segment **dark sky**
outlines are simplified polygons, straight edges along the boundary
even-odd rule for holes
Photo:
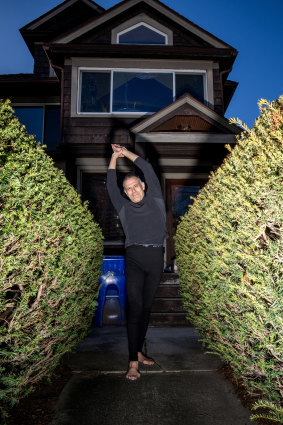
[[[226,113],[227,118],[238,117],[251,128],[255,119],[259,114],[257,103],[259,99],[275,100],[283,93],[283,38],[282,34],[283,10],[283,0],[199,0],[195,1],[187,0],[162,0],[165,4],[201,27],[234,47],[239,53],[229,78],[240,83]],[[62,2],[58,0],[10,0],[1,2],[0,11],[0,74],[33,72],[33,59],[18,30],[25,25]],[[107,9],[119,2],[114,0],[98,0],[97,3]]]

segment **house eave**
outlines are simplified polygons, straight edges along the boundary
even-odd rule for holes
[[[53,63],[57,63],[61,65],[64,63],[64,58],[76,57],[113,58],[147,58],[152,59],[153,57],[157,59],[175,59],[210,60],[220,62],[220,70],[231,68],[237,55],[237,51],[233,49],[205,48],[207,47],[200,48],[185,46],[157,46],[139,45],[138,48],[134,45],[100,45],[78,44],[59,44],[52,43],[44,45],[46,53]]]

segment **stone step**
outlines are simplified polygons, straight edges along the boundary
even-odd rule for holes
[[[156,292],[155,298],[181,298],[181,296],[179,290],[179,285],[172,284],[168,285],[160,284]]]
[[[155,298],[153,304],[152,308],[152,312],[157,313],[161,312],[164,313],[178,312],[179,313],[185,313],[182,300],[179,296],[179,298],[175,298],[171,297],[172,298]]]
[[[183,306],[182,297],[180,293],[179,276],[175,273],[163,273],[160,284],[157,290],[155,298],[153,303],[152,310],[150,318],[150,326],[191,326],[191,324],[187,321],[186,316],[186,312]]]
[[[174,273],[163,273],[161,279],[160,284],[163,285],[169,284],[172,285],[172,284],[179,285],[179,278],[178,274]]]

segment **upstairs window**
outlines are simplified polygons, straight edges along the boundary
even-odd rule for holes
[[[172,102],[173,92],[173,83],[172,74],[168,73],[160,73],[126,72],[113,72],[113,104],[112,108],[113,112],[155,112],[164,107]]]
[[[176,99],[180,98],[184,94],[188,93],[196,99],[202,102],[203,103],[205,103],[204,94],[204,80],[203,75],[199,74],[176,74]]]
[[[93,70],[87,69],[80,72],[78,103],[78,114],[95,113],[127,113],[134,114],[149,113],[154,113],[176,100],[186,93],[190,94],[195,98],[204,103],[206,100],[206,75],[205,71],[174,71],[166,70],[162,71],[152,70],[143,71],[135,70]]]
[[[153,45],[164,45],[168,44],[168,35],[158,30],[147,24],[142,22],[131,27],[126,29],[127,30],[122,31],[117,34],[117,44],[135,44],[142,45],[140,44]]]

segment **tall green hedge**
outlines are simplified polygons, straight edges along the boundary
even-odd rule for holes
[[[282,421],[283,413],[279,406],[283,391],[282,378],[283,326],[282,238],[283,184],[282,186],[283,96],[271,104],[263,100],[259,102],[261,113],[252,130],[247,129],[239,136],[237,145],[227,157],[222,165],[211,177],[179,224],[176,236],[177,261],[184,303],[190,320],[200,332],[209,351],[216,353],[229,362],[238,377],[242,377],[249,391],[265,400],[259,404],[267,407],[267,416],[278,422]]]
[[[27,394],[35,383],[45,376],[49,376],[65,353],[71,350],[85,334],[91,322],[95,310],[99,275],[102,262],[102,232],[74,189],[36,141],[26,133],[25,129],[14,116],[10,103],[0,102],[0,298],[0,352],[1,358],[0,377],[0,405],[14,404],[21,397]]]

